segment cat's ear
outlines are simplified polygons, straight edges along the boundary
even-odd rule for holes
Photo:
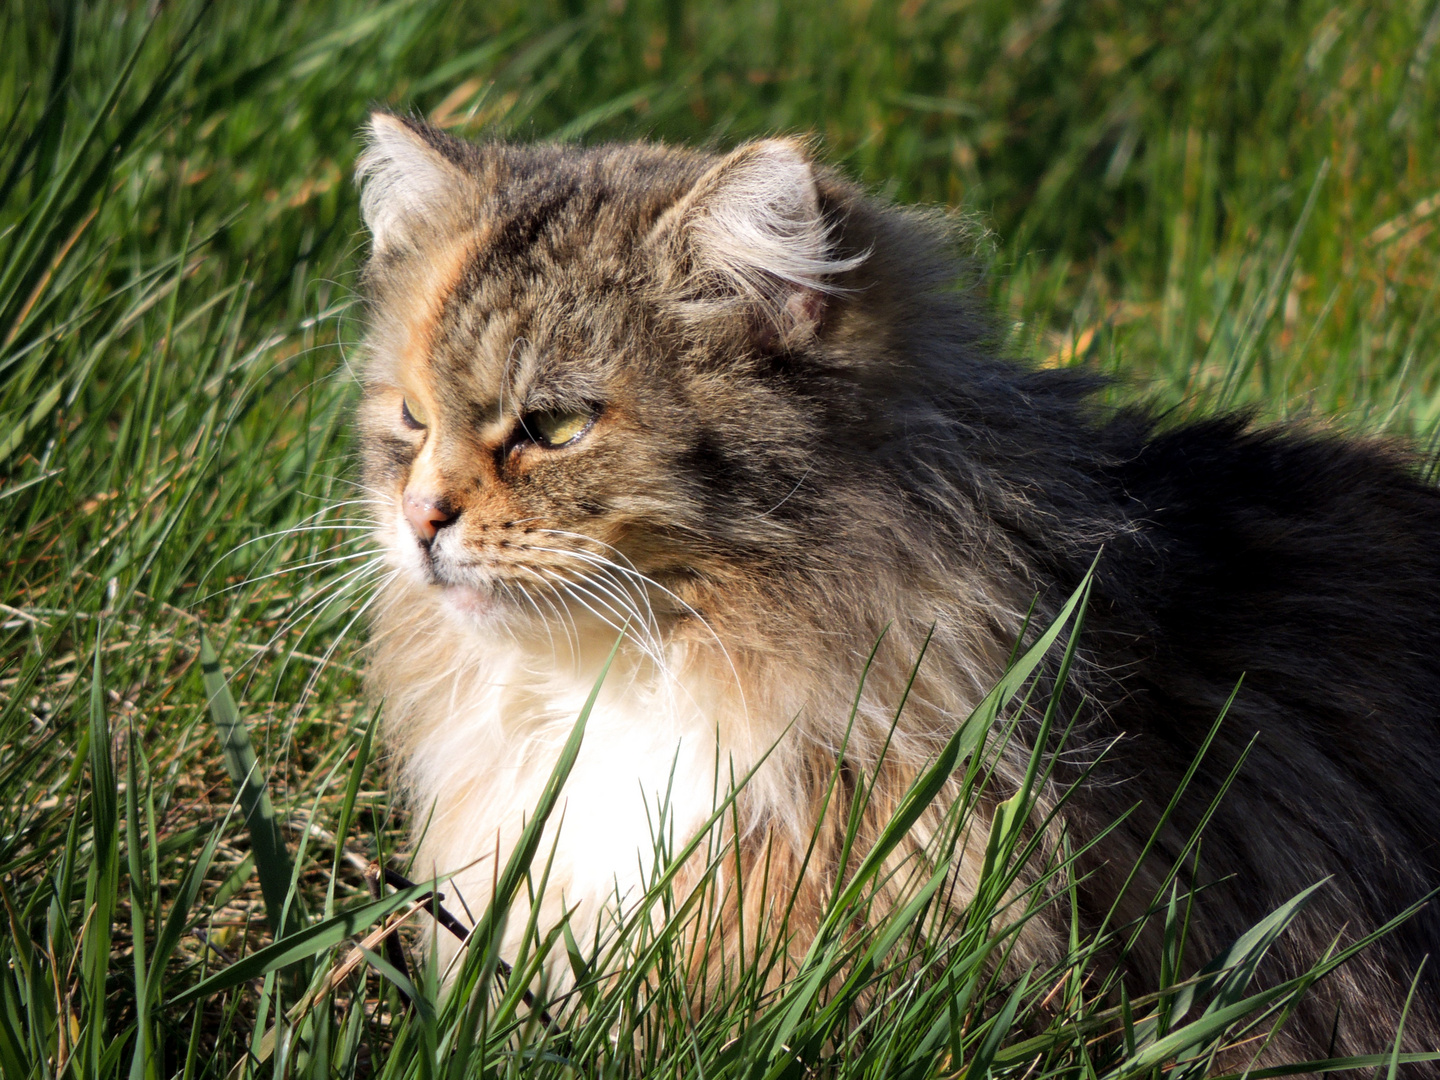
[[[361,186],[361,214],[372,237],[373,250],[377,255],[401,247],[414,246],[425,236],[441,234],[457,224],[467,202],[471,183],[466,173],[436,146],[445,137],[392,114],[375,112],[365,128],[366,147],[356,164],[356,178]]]
[[[837,276],[861,264],[864,254],[845,258],[835,252],[833,230],[823,210],[814,170],[802,145],[791,139],[771,139],[739,147],[704,175],[684,201],[680,228],[691,253],[693,270],[703,282],[724,287],[757,305],[761,317],[760,336],[777,335],[782,343],[815,333],[831,295],[838,291]]]

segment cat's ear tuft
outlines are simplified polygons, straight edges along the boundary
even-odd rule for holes
[[[404,246],[414,246],[422,236],[436,233],[453,226],[465,202],[468,185],[466,174],[433,144],[436,137],[421,127],[389,113],[375,112],[363,132],[367,146],[357,162],[355,176],[361,187],[361,212],[377,255]]]
[[[773,139],[742,146],[720,162],[697,183],[686,203],[683,228],[693,248],[696,267],[702,278],[720,279],[745,298],[760,302],[765,326],[760,335],[764,341],[813,333],[823,316],[828,296],[837,291],[836,277],[860,265],[865,255],[844,258],[835,253],[833,231],[824,213],[814,171],[802,145],[792,139]]]

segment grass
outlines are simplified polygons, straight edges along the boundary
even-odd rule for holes
[[[1284,908],[1199,985],[1154,987],[1117,1005],[1086,982],[1096,943],[1079,940],[1057,971],[1000,964],[1023,920],[1063,910],[1069,863],[1000,821],[990,849],[989,891],[948,934],[918,933],[933,916],[922,903],[860,933],[823,935],[804,966],[774,992],[763,949],[699,1007],[684,985],[683,912],[662,880],[602,955],[565,951],[582,989],[555,1005],[557,1034],[520,1003],[539,951],[497,981],[494,949],[472,948],[460,981],[487,991],[440,1000],[423,964],[403,976],[377,940],[345,980],[346,942],[415,897],[371,901],[364,865],[391,859],[405,825],[386,789],[359,680],[349,537],[323,513],[350,492],[348,349],[359,336],[351,305],[362,245],[350,176],[358,127],[371,104],[414,109],[462,134],[591,139],[643,136],[717,146],[776,130],[815,134],[827,158],[882,193],[963,207],[991,231],[977,254],[1018,349],[1046,364],[1083,364],[1125,376],[1112,394],[1190,413],[1232,406],[1407,436],[1433,448],[1439,431],[1440,135],[1431,122],[1440,103],[1440,6],[1397,3],[916,2],[685,5],[673,0],[459,3],[5,4],[0,11],[0,529],[5,537],[0,644],[0,1068],[8,1076],[475,1075],[833,1075],[1186,1076],[1235,1066],[1215,1050],[1275,1022],[1299,984],[1260,1000],[1236,977],[1305,901]],[[984,780],[984,714],[964,727],[966,792],[950,823],[956,834]],[[851,889],[835,899],[836,927],[864,908],[880,870],[858,856]],[[1176,972],[1182,969],[1186,897],[1155,897]],[[1015,898],[1008,887],[1025,858],[1044,860],[1046,886]],[[1017,673],[988,707],[1004,718],[1031,688]],[[222,663],[201,671],[202,626]]]

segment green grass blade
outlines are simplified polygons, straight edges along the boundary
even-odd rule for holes
[[[222,837],[221,829],[214,829],[200,849],[194,861],[189,865],[181,878],[169,911],[162,928],[154,943],[145,995],[152,1004],[159,1004],[162,998],[164,969],[169,959],[182,940],[191,912],[194,908]]]
[[[1174,1019],[1184,1015],[1194,998],[1215,991],[1215,997],[1207,1006],[1208,1013],[1239,999],[1252,979],[1259,964],[1272,945],[1326,884],[1323,880],[1304,890],[1271,913],[1241,936],[1226,950],[1210,960],[1197,974],[1197,982],[1184,988],[1175,996]]]
[[[370,950],[357,946],[368,964],[397,986],[415,1007],[424,1023],[432,1025],[437,1021],[434,1006],[410,978],[401,972],[381,955]]]
[[[860,863],[850,883],[838,896],[817,937],[817,942],[834,931],[868,882],[881,868],[885,860],[939,794],[956,769],[967,762],[1001,711],[1039,666],[1051,647],[1067,627],[1086,596],[1091,578],[1088,572],[1048,628],[1002,677],[965,722],[960,725],[930,767],[912,784],[871,850]]]
[[[344,942],[347,938],[364,932],[380,920],[428,893],[431,884],[421,883],[397,891],[384,898],[361,905],[305,927],[239,960],[171,999],[166,1008],[175,1008],[280,970],[298,961],[312,958]]]
[[[150,980],[150,970],[147,964],[146,934],[147,928],[146,912],[147,900],[145,885],[146,877],[143,856],[146,846],[141,836],[140,783],[137,762],[139,752],[133,727],[127,732],[125,814],[132,938],[132,955],[136,993],[135,1040],[129,1073],[130,1080],[143,1080],[150,1071],[153,1051],[150,1010],[151,1000],[144,990]]]
[[[282,925],[282,913],[286,912],[292,877],[290,858],[244,723],[207,636],[201,633],[201,668],[212,719],[220,735],[226,767],[236,790],[238,802],[250,835],[251,845],[272,931],[278,938],[297,930],[301,923],[299,912],[292,906]]]
[[[983,1040],[968,1064],[966,1073],[967,1077],[983,1078],[987,1076],[994,1062],[998,1051],[1011,1030],[1016,1014],[1028,988],[1029,978],[1028,973],[1016,986],[990,1024]]]
[[[103,633],[97,629],[91,675],[90,714],[90,749],[91,781],[90,816],[94,839],[93,857],[86,875],[86,917],[82,966],[87,1004],[83,1035],[84,1043],[78,1055],[92,1075],[99,1075],[107,1045],[106,1005],[113,917],[119,877],[119,840],[118,785],[112,753],[111,736],[104,700],[104,682],[101,665]]]

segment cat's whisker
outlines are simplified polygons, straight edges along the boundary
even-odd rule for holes
[[[370,585],[369,578],[384,569],[384,563],[376,558],[323,584],[309,596],[301,600],[301,609],[282,623],[268,641],[236,670],[236,676],[248,665],[251,669],[241,692],[247,695],[259,673],[259,662],[267,655],[275,655],[277,643],[311,613],[310,627],[330,608],[355,591]],[[310,675],[289,710],[290,719],[300,716],[341,643],[356,620],[352,617],[319,658],[307,657],[313,663]],[[295,655],[295,649],[311,631],[307,628],[302,630],[295,640],[295,646],[280,654],[274,677],[276,681],[283,677]],[[294,728],[291,723],[285,723],[278,749],[278,756],[288,755]],[[375,588],[360,610],[362,614],[391,580],[397,576],[397,570],[392,570]]]
[[[637,581],[633,575],[617,577],[614,571],[622,569],[599,556],[587,552],[531,545],[533,550],[574,558],[597,570],[628,598],[632,582],[637,585],[638,600],[645,605],[646,610],[643,616],[636,612],[658,637],[660,628],[643,581]],[[538,530],[549,533],[555,530]]]
[[[532,576],[536,577],[538,584],[531,596],[551,614],[546,621],[559,626],[570,670],[579,672],[582,662],[582,652],[581,633],[568,604],[553,586],[532,571]]]
[[[300,602],[307,603],[324,596],[327,592],[353,580],[362,580],[367,573],[377,573],[385,567],[383,559],[377,557],[372,552],[366,562],[359,566],[351,568],[339,574],[322,579],[311,592],[301,597]]]
[[[348,599],[351,595],[364,589],[368,584],[366,577],[360,576],[337,584],[329,583],[305,598],[298,609],[279,626],[276,630],[237,670],[237,675],[247,667],[251,669],[244,685],[244,692],[248,694],[255,678],[260,676],[260,662],[267,656],[279,656],[280,662],[273,675],[276,680],[282,677],[296,651],[328,609]],[[281,649],[278,644],[303,624],[309,623],[295,635],[294,641],[288,649]],[[328,660],[316,664],[317,674],[323,670]],[[300,708],[302,701],[294,708]]]
[[[660,629],[649,606],[648,599],[642,591],[638,602],[626,585],[614,578],[606,568],[596,566],[587,560],[581,559],[581,563],[605,575],[606,584],[592,573],[581,573],[580,581],[602,592],[614,602],[606,607],[640,628],[650,649],[659,655],[662,650]],[[646,611],[640,611],[640,602],[645,603]],[[587,589],[587,595],[595,595]]]
[[[612,603],[605,597],[613,597],[613,592],[602,587],[591,575],[581,575],[578,580],[574,578],[568,579],[571,586],[582,591],[615,615],[627,627],[626,635],[639,646],[642,653],[648,657],[657,668],[668,673],[662,644],[659,638],[645,622],[643,616],[633,603],[617,599]]]
[[[325,583],[317,590],[304,598],[295,612],[277,630],[270,641],[275,642],[301,625],[307,623],[304,629],[299,630],[296,640],[302,641],[330,608],[348,599],[355,593],[369,590],[371,595],[367,603],[379,596],[385,585],[396,577],[398,571],[388,570],[383,561],[376,559]],[[372,581],[378,575],[380,580]]]
[[[431,626],[394,624],[371,633],[368,639],[368,643],[372,650],[383,644],[391,647],[403,649],[429,635],[433,635],[434,630]],[[375,611],[377,616],[389,610],[390,601],[383,592],[377,592]]]
[[[608,609],[629,619],[643,636],[643,650],[651,656],[659,667],[665,668],[663,636],[647,594],[642,587],[632,592],[630,583],[614,575],[610,568],[576,553],[557,549],[538,549],[554,554],[569,556],[589,568],[591,572],[582,574],[580,579],[615,603],[606,605]],[[587,590],[587,594],[600,601],[593,591]],[[604,577],[597,577],[597,572]]]
[[[567,635],[567,644],[571,649],[571,656],[578,662],[581,652],[581,639],[579,629],[568,609],[568,605],[560,599],[558,590],[555,582],[545,577],[537,570],[523,563],[516,563],[516,567],[536,578],[543,590],[541,597],[556,615]]]
[[[260,542],[273,537],[281,537],[312,527],[338,526],[342,524],[360,528],[368,524],[367,519],[343,517],[333,522],[326,522],[322,520],[326,515],[334,514],[351,507],[373,505],[373,500],[368,498],[343,500],[326,504],[319,509],[299,519],[289,527],[257,536],[236,546],[232,551],[239,551],[250,544]]]
[[[269,639],[258,653],[248,661],[254,665],[246,685],[247,689],[260,673],[258,660],[266,655],[279,655],[280,663],[273,675],[278,681],[288,666],[291,656],[328,608],[346,598],[355,589],[347,588],[336,591],[319,604],[291,619]],[[288,649],[282,650],[278,647],[280,642],[308,619],[308,624],[296,634],[294,644]],[[323,670],[325,662],[317,665],[317,671]]]
[[[537,529],[536,532],[577,540],[584,542],[614,553],[617,558],[624,561],[630,570],[638,573],[638,569],[634,567],[633,561],[621,551],[618,547],[585,534],[571,531],[555,529]]]
[[[363,500],[354,500],[335,504],[331,504],[301,519],[294,525],[257,536],[235,545],[213,564],[212,570],[250,546],[269,540],[275,541],[256,560],[262,564],[273,555],[287,537],[308,532],[362,532],[371,527],[364,520],[347,518],[331,523],[311,525],[318,517],[346,506],[363,504]],[[206,599],[217,594],[207,594]]]
[[[265,534],[252,540],[235,546],[228,554],[234,554],[250,544],[268,539],[282,538],[308,533],[373,531],[373,524],[362,519],[342,519],[338,521],[319,524],[300,524]]]
[[[543,529],[538,531],[594,544],[598,547],[614,552],[617,558],[625,560],[623,565],[599,553],[580,550],[565,550],[557,552],[585,559],[593,564],[622,575],[625,580],[633,580],[639,585],[648,607],[650,602],[648,587],[656,588],[682,603],[679,598],[652,579],[641,573],[624,553],[614,546],[582,534],[560,530]],[[651,618],[655,617],[651,608]]]
[[[310,475],[315,479],[320,480],[350,488],[356,491],[364,491],[369,490],[364,482],[352,476],[336,473],[326,473],[316,472]]]
[[[603,615],[581,597],[582,592],[623,623],[629,622],[624,613],[582,587],[578,586],[576,582],[552,567],[540,567],[553,591],[562,592],[619,633],[621,627]],[[627,630],[626,637],[631,636]]]
[[[293,715],[298,715],[309,700],[334,655],[345,642],[350,631],[359,617],[374,604],[379,595],[378,591],[374,591],[360,607],[356,615],[349,620],[321,655],[297,698],[295,705],[291,711]],[[316,612],[316,620],[324,613]],[[399,571],[391,571],[392,575]]]
[[[499,581],[496,586],[507,604],[512,607],[520,607],[522,601],[535,611],[537,618],[544,629],[550,643],[552,660],[558,661],[553,632],[527,591],[518,583]],[[501,630],[513,643],[518,643],[520,639],[519,630],[508,620],[503,620]]]
[[[345,625],[321,657],[321,661],[312,673],[301,695],[301,702],[307,701],[313,692],[321,672],[357,622],[375,602],[384,583],[382,582],[375,592],[361,605],[359,609]],[[392,579],[399,574],[400,570],[391,570],[388,578]]]
[[[659,658],[653,655],[653,651],[648,641],[635,635],[630,629],[630,620],[626,619],[622,612],[617,611],[574,582],[555,571],[550,572],[555,575],[553,584],[577,603],[618,634],[625,636],[635,642],[646,656],[660,662]],[[584,599],[582,592],[588,595],[618,619],[618,623],[608,618]]]
[[[261,646],[262,651],[257,657],[274,650],[278,642],[314,610],[317,618],[323,611],[323,607],[337,601],[364,584],[363,574],[367,567],[361,567],[324,583],[314,591],[301,598],[293,612]]]
[[[643,603],[645,610],[644,620],[658,638],[661,632],[660,624],[652,603],[649,589],[644,581],[638,579],[633,575],[625,575],[602,559],[584,558],[590,553],[582,553],[579,557],[623,593],[627,596],[634,594],[639,603]],[[571,552],[571,557],[576,557],[576,553]]]
[[[602,591],[623,609],[624,613],[644,629],[645,633],[658,644],[660,631],[648,603],[648,599],[642,592],[638,602],[625,584],[618,580],[603,567],[598,568],[604,576],[604,581],[598,579],[592,574],[581,574],[582,579],[597,589]],[[597,569],[592,563],[582,559],[581,563],[593,569]],[[648,610],[641,612],[639,608],[639,602],[643,602]]]
[[[537,546],[536,550],[569,556],[598,565],[603,565],[632,579],[641,584],[655,588],[682,606],[711,636],[723,655],[732,675],[743,713],[748,717],[748,706],[745,700],[744,687],[738,670],[724,642],[705,618],[688,603],[672,591],[632,566],[627,567],[594,552],[562,549],[542,548]],[[546,529],[537,531],[587,541],[624,555],[611,545],[579,533]]]
[[[366,577],[384,570],[384,563],[377,559],[373,559],[362,566],[355,568],[325,582],[314,592],[300,599],[294,614],[282,622],[275,632],[265,644],[266,651],[272,649],[276,643],[302,621],[309,616],[312,626],[330,605],[337,602],[354,590],[367,586]],[[300,633],[301,640],[309,630]]]
[[[363,518],[343,518],[329,522],[315,522],[323,515],[348,506],[368,504],[368,500],[351,500],[329,506],[298,521],[294,525],[257,536],[234,546],[226,555],[233,555],[252,545],[271,539],[283,539],[289,536],[308,532],[339,531],[359,531],[373,528],[373,523]]]
[[[550,644],[552,659],[558,662],[559,656],[550,622],[541,610],[538,603],[522,583],[501,580],[499,586],[506,597],[510,598],[517,594],[534,610],[538,622],[544,629]],[[517,636],[515,632],[507,623],[504,629],[514,641]]]
[[[253,577],[248,577],[239,582],[214,591],[206,595],[202,600],[207,600],[275,578],[303,571],[319,569],[328,566],[349,562],[363,558],[372,558],[383,553],[380,549],[366,549],[346,554],[294,565]]]
[[[578,664],[581,650],[579,631],[566,605],[555,597],[555,590],[542,576],[522,564],[521,568],[539,580],[542,590],[537,596],[555,616],[566,636],[566,644],[573,664]]]
[[[658,624],[653,623],[653,611],[651,615],[652,622],[648,627],[637,607],[628,605],[627,609],[633,615],[634,621],[631,625],[639,625],[645,630],[646,638],[641,647],[643,654],[653,663],[655,670],[664,678],[660,685],[672,699],[677,688],[698,714],[704,711],[700,702],[696,700],[689,688],[671,669]],[[593,576],[585,575],[582,580],[600,587],[599,583]],[[614,580],[613,575],[607,570],[603,570],[608,580]],[[649,610],[648,599],[642,591],[642,596]],[[629,598],[628,590],[624,595]]]

